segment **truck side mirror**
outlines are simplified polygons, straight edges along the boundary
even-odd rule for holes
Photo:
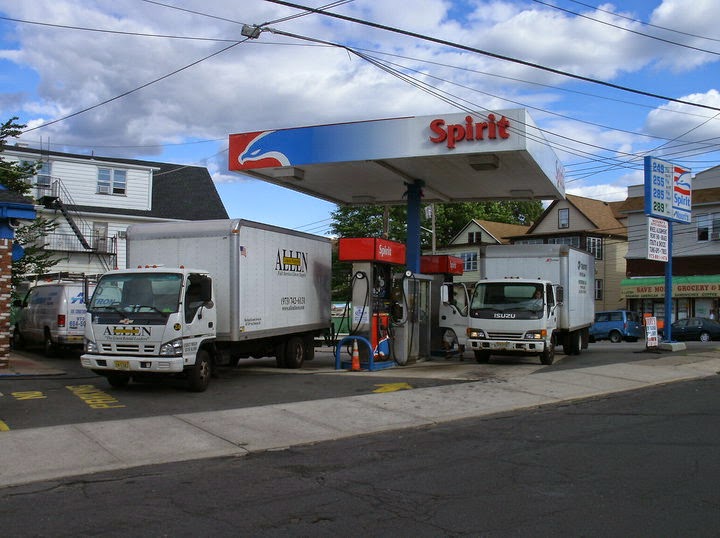
[[[556,294],[557,304],[562,304],[564,301],[564,288],[561,286],[557,286],[556,290]]]
[[[449,303],[449,286],[447,285],[441,285],[440,294],[440,298],[442,303],[445,304]]]

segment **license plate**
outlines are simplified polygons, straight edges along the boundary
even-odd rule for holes
[[[125,360],[115,360],[114,363],[115,368],[119,370],[129,370],[130,368],[129,361]]]

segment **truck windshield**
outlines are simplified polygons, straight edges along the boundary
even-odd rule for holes
[[[122,313],[131,312],[155,312],[166,313],[177,312],[178,308],[182,279],[181,275],[172,273],[137,273],[133,274],[111,274],[105,275],[99,280],[89,306],[89,311],[114,311]]]
[[[487,319],[509,318],[516,319],[537,319],[543,317],[545,302],[542,284],[503,282],[491,282],[485,283],[479,282],[475,288],[471,302],[470,309],[471,317]]]

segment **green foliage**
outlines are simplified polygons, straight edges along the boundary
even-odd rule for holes
[[[59,260],[53,258],[51,252],[44,250],[41,245],[43,237],[52,232],[57,226],[56,222],[39,216],[33,221],[18,228],[15,233],[15,242],[23,246],[25,254],[21,259],[13,261],[12,268],[12,274],[13,294],[24,275],[30,274],[37,275],[46,274]],[[0,183],[11,191],[27,197],[32,187],[27,180],[37,173],[38,167],[36,163],[25,163],[7,162],[0,156]],[[14,117],[0,125],[0,154],[4,150],[8,138],[18,137],[26,125],[16,123],[18,117]]]
[[[448,244],[472,219],[476,219],[513,224],[529,224],[537,219],[543,211],[541,201],[512,201],[471,202],[435,204],[435,221],[436,243],[438,247]],[[383,237],[383,220],[384,206],[376,205],[363,206],[340,207],[331,214],[332,219],[331,232],[338,237]],[[387,238],[395,241],[406,242],[406,225],[407,219],[405,206],[392,206],[388,208],[389,217]],[[432,242],[431,233],[423,232],[420,237],[423,248],[429,247]],[[431,228],[429,218],[422,222],[423,228]]]

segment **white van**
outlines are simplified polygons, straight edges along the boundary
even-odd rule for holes
[[[14,347],[20,348],[26,345],[42,345],[47,356],[54,356],[61,348],[72,347],[81,348],[83,344],[86,308],[84,300],[84,285],[82,281],[56,281],[45,283],[40,283],[29,289],[23,301],[16,301],[13,306],[17,307],[13,337]],[[88,290],[91,294],[94,285]]]

